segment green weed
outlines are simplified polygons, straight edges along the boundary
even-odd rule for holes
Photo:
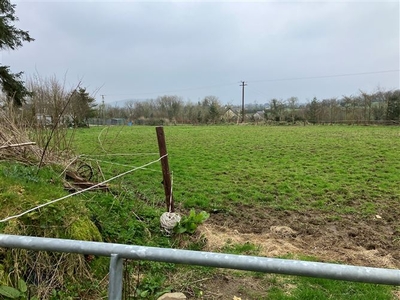
[[[251,255],[258,255],[260,251],[260,247],[251,243],[247,242],[243,244],[228,244],[223,247],[221,252],[226,253],[236,254]]]
[[[349,299],[356,300],[360,299],[381,300],[389,300],[393,299],[392,288],[387,286],[370,284],[346,282],[342,281],[303,277],[289,278],[291,277],[286,277],[274,282],[276,283],[269,290],[267,299],[280,300],[303,299],[313,299],[317,300],[324,299],[341,299],[345,300]]]
[[[190,211],[188,216],[183,216],[181,220],[174,228],[174,232],[181,234],[183,233],[187,233],[192,234],[196,231],[197,227],[203,223],[208,219],[210,215],[207,212],[203,211],[196,213],[195,209],[190,210]]]

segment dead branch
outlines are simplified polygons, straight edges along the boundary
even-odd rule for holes
[[[26,143],[13,144],[2,146],[0,146],[0,149],[11,148],[16,147],[20,147],[28,145],[36,145],[36,143],[34,142],[24,142]]]

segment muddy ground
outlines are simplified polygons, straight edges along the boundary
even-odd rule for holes
[[[387,268],[400,268],[400,223],[398,219],[398,211],[394,209],[387,209],[378,215],[362,216],[355,214],[342,215],[338,217],[333,217],[329,214],[316,211],[312,212],[278,211],[271,209],[262,209],[249,206],[236,207],[234,212],[229,212],[220,211],[212,213],[209,220],[199,228],[201,232],[207,239],[206,251],[219,251],[228,244],[243,244],[248,242],[260,247],[257,255],[269,257],[283,257],[290,255],[294,257],[311,256],[322,262],[336,262],[354,265]],[[204,280],[198,287],[204,290],[204,299],[234,299],[234,297],[245,299],[257,299],[263,295],[267,297],[265,282],[253,277],[234,276],[234,271],[222,270],[215,277]]]

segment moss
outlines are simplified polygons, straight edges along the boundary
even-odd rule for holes
[[[98,229],[94,224],[89,218],[85,216],[85,217],[78,219],[71,224],[69,228],[69,238],[77,240],[96,241],[102,241],[102,237]]]
[[[2,216],[4,216],[4,214],[9,212],[7,209],[11,206],[12,207],[24,200],[24,194],[23,196],[24,191],[23,187],[19,185],[12,185],[7,187],[3,187],[2,191],[0,193],[0,206],[2,210],[1,215]],[[7,211],[4,212],[3,210],[7,210]]]

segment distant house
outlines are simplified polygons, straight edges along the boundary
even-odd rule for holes
[[[125,119],[123,118],[112,118],[111,121],[111,125],[124,125],[125,121]]]
[[[53,124],[52,116],[38,113],[36,116],[37,124],[41,125],[42,126],[49,126]]]
[[[253,114],[253,117],[255,121],[260,121],[264,120],[264,111],[257,111],[257,112]]]
[[[223,113],[222,119],[227,122],[235,122],[237,120],[238,116],[238,114],[234,112],[230,107],[224,114]]]

